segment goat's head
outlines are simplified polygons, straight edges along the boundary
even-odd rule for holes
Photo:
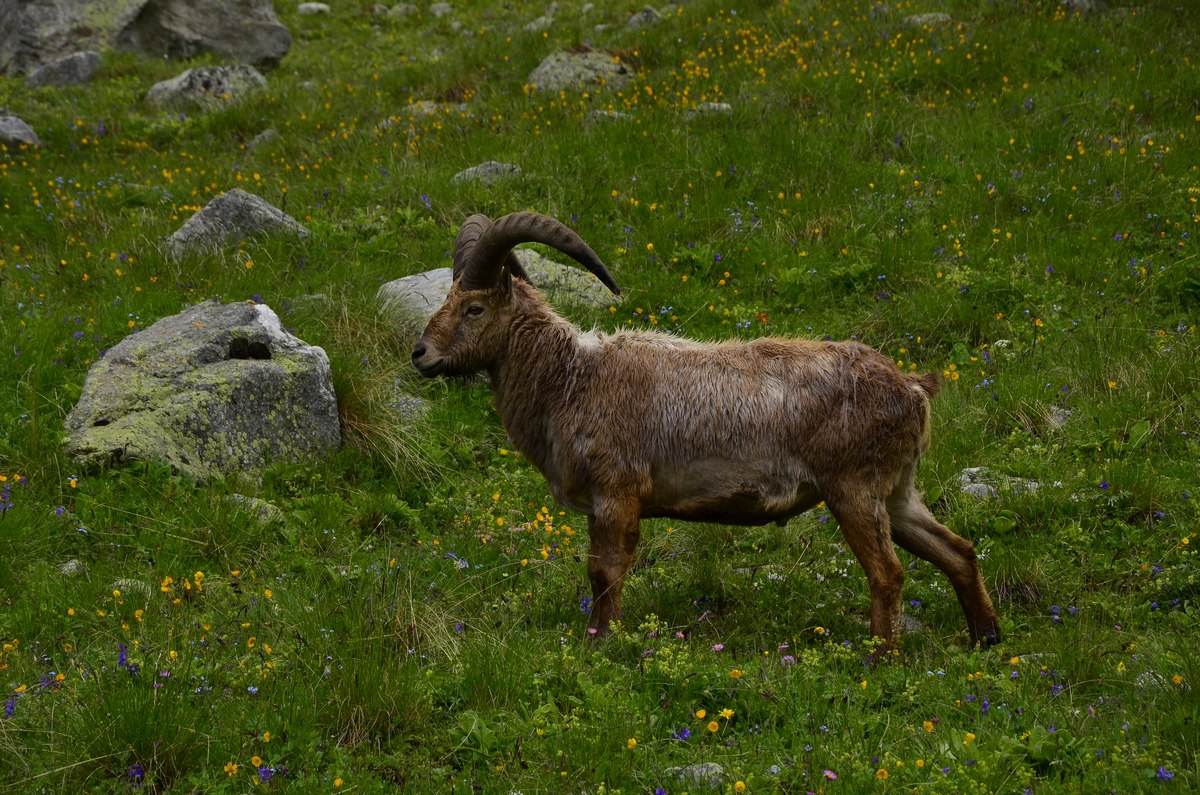
[[[430,320],[412,352],[412,364],[424,377],[470,374],[485,369],[499,358],[506,349],[513,310],[512,278],[530,281],[524,269],[512,251],[514,246],[527,242],[539,242],[566,253],[594,274],[616,295],[620,290],[598,257],[574,231],[552,218],[535,213],[524,212],[507,215],[493,222],[483,215],[472,215],[461,227],[455,243],[453,274],[454,282],[443,304]]]

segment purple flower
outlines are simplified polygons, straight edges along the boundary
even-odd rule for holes
[[[1173,779],[1175,774],[1166,770],[1166,768],[1161,765],[1156,774],[1156,778],[1159,780],[1166,781]]]
[[[1107,490],[1109,487],[1109,483],[1106,481],[1104,481],[1099,484],[1099,488],[1102,490]]]
[[[257,774],[260,780],[264,783],[268,782],[274,774],[274,769],[263,765],[257,769]]]
[[[678,730],[672,729],[672,739],[678,741],[684,741],[690,738],[691,734],[691,730],[685,727]]]
[[[723,651],[725,647],[723,643],[717,643],[712,646],[712,651],[717,652]]]

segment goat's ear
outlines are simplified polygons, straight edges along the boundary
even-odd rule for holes
[[[511,295],[513,275],[508,267],[504,267],[501,272],[500,285],[502,295],[507,298]]]

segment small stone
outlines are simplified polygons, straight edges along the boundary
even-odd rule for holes
[[[626,28],[632,30],[636,30],[651,26],[661,21],[663,17],[657,10],[647,6],[642,10],[632,15],[626,22]]]
[[[413,16],[419,13],[419,8],[413,4],[407,3],[399,3],[388,10],[386,15],[392,19],[398,19]]]
[[[249,148],[253,149],[271,145],[280,140],[280,133],[274,128],[267,128],[256,135],[248,144]]]
[[[559,52],[546,57],[528,76],[527,82],[542,90],[557,91],[569,88],[592,88],[599,85],[619,90],[633,80],[635,74],[626,64],[606,53],[595,51],[580,52]]]
[[[279,507],[268,501],[262,499],[234,493],[227,496],[226,500],[230,503],[243,508],[252,514],[260,526],[267,526],[284,523],[285,514]]]
[[[78,559],[71,559],[59,565],[58,569],[61,575],[65,577],[75,577],[85,573],[85,566]]]
[[[716,763],[705,762],[684,767],[677,767],[669,768],[664,771],[667,776],[673,776],[681,783],[689,786],[706,788],[710,790],[716,790],[721,787],[724,777],[724,769],[720,764]]]
[[[441,18],[450,14],[453,13],[453,8],[449,3],[443,2],[433,3],[429,8],[429,13],[436,18]]]
[[[627,120],[633,117],[629,114],[618,111],[603,110],[597,109],[588,113],[584,120],[587,124],[598,124],[612,121]]]
[[[914,28],[935,27],[939,27],[953,24],[953,19],[949,14],[938,12],[911,15],[904,20],[904,24]]]
[[[40,140],[31,127],[18,117],[10,115],[0,114],[0,144],[11,145],[41,146]]]
[[[489,186],[502,179],[521,175],[522,171],[517,165],[493,161],[487,161],[476,166],[464,170],[453,176],[451,182],[455,184],[460,184],[468,182],[479,182],[485,185]]]
[[[720,102],[703,102],[688,111],[688,117],[692,118],[704,116],[729,115],[733,112],[732,104]]]
[[[101,62],[100,53],[92,51],[85,51],[70,54],[37,67],[27,76],[26,83],[31,87],[54,86],[63,86],[87,83],[92,79]]]
[[[324,3],[318,2],[303,2],[297,8],[297,12],[301,15],[326,15],[331,13],[330,6]]]

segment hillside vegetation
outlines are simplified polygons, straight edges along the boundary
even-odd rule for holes
[[[378,15],[368,0],[331,1],[332,14],[308,16],[287,0],[275,4],[296,40],[260,97],[205,113],[160,112],[143,100],[151,84],[214,59],[178,63],[109,53],[89,86],[31,89],[20,79],[0,80],[0,105],[35,128],[43,146],[0,148],[0,790],[24,792],[712,792],[1080,792],[1193,791],[1200,787],[1200,374],[1200,62],[1200,8],[1189,2],[1104,3],[965,0],[682,2],[645,28],[625,24],[642,4],[558,1],[552,24],[529,26],[548,10],[540,3],[455,0],[450,14]],[[587,642],[586,517],[556,507],[540,474],[510,449],[484,381],[420,381],[408,362],[413,338],[375,305],[383,282],[448,264],[456,228],[470,213],[547,212],[575,228],[608,265],[625,294],[606,309],[558,308],[585,328],[648,327],[707,340],[783,335],[860,339],[894,358],[898,368],[944,376],[918,481],[937,517],[974,543],[1006,637],[996,649],[972,650],[954,593],[937,570],[904,554],[906,633],[899,656],[870,668],[866,578],[824,509],[763,529],[649,520],[624,594],[625,623],[606,641]],[[268,303],[297,336],[329,352],[345,442],[333,459],[199,484],[156,464],[80,472],[63,451],[63,424],[93,363],[125,336],[208,298]],[[171,260],[162,241],[213,197],[236,187],[258,195],[303,222],[312,236],[252,239],[211,256]],[[526,82],[546,55],[588,48],[611,54],[636,74],[630,84],[548,92]],[[451,182],[456,173],[489,159],[519,165],[522,174],[490,185]],[[238,494],[272,502],[281,514],[265,524]],[[964,493],[964,469],[986,485]],[[270,127],[279,139],[251,146]]]

